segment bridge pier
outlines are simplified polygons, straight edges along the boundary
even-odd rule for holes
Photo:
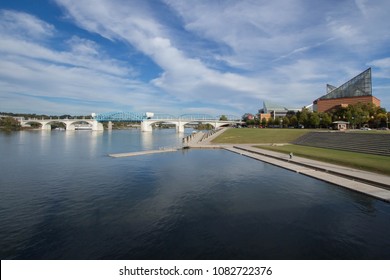
[[[144,132],[150,132],[152,131],[152,127],[150,123],[146,120],[143,120],[141,123],[141,131]]]
[[[184,123],[183,123],[180,121],[176,123],[176,132],[179,133],[184,132]]]
[[[46,123],[43,123],[41,127],[42,130],[51,130],[51,125]]]
[[[73,124],[65,123],[66,125],[66,130],[68,131],[72,131],[76,130],[75,127],[75,125]]]
[[[103,131],[104,129],[103,124],[95,120],[93,120],[92,123],[92,130],[95,131]],[[111,130],[112,128],[112,122],[111,124]]]

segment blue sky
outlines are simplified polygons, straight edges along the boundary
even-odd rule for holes
[[[326,93],[326,83],[338,86],[372,66],[374,95],[381,100],[382,107],[390,110],[390,0],[335,0],[331,1],[313,0],[239,0],[235,1],[185,0],[146,0],[1,0],[0,5],[0,111],[57,114],[85,114],[114,111],[153,112],[177,114],[191,113],[226,114],[241,115],[246,112],[256,113],[264,100],[292,107],[301,108]]]

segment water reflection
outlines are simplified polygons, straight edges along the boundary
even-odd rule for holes
[[[180,142],[181,138],[174,130],[158,130],[145,134],[135,130],[96,133],[85,131],[63,132],[25,132],[8,135],[0,135],[0,162],[2,170],[0,189],[0,258],[5,259],[17,258],[46,259],[358,259],[389,259],[390,209],[389,204],[338,187],[222,150],[196,150],[118,159],[109,158],[107,154],[113,152],[123,152],[171,145]]]
[[[142,150],[152,150],[153,148],[153,132],[151,131],[149,132],[143,132],[138,135],[140,135]]]

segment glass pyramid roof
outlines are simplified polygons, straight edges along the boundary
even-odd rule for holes
[[[319,98],[322,99],[327,99],[344,98],[360,96],[372,96],[371,68],[369,68],[363,72],[345,83],[337,88],[331,85],[327,85],[327,94]]]

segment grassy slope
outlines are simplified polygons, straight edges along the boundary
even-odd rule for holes
[[[243,128],[238,129],[229,129],[221,135],[220,135],[211,142],[216,143],[239,144],[266,143],[287,143],[291,142],[295,139],[310,131],[311,130],[297,129],[265,129]]]
[[[343,151],[336,150],[295,145],[287,145],[283,146],[259,146],[259,148],[264,148],[284,153],[288,153],[293,152],[295,155],[331,163],[352,167],[358,169],[376,172],[383,174],[390,175],[390,157]],[[310,131],[305,129],[249,129],[243,128],[241,129],[230,129],[215,139],[212,143],[240,144],[253,144],[280,143],[290,143],[295,139]]]
[[[360,153],[356,153],[352,152],[329,149],[319,148],[306,146],[292,145],[286,145],[284,146],[258,146],[261,148],[275,151],[284,153],[288,153],[292,152],[296,155],[321,161],[337,164],[354,168],[364,170],[375,172],[383,174],[390,175],[390,157]]]

